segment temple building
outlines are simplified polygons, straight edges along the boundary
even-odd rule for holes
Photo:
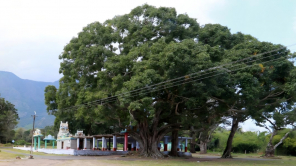
[[[119,133],[109,134],[102,134],[98,135],[86,136],[82,131],[78,130],[74,135],[70,134],[68,126],[68,122],[65,123],[61,122],[59,131],[57,137],[57,149],[66,149],[85,150],[89,150],[112,151],[118,151],[117,145],[118,143],[123,144],[123,151],[136,151],[140,149],[138,142],[134,139],[128,135],[129,129],[126,130]],[[193,139],[189,137],[178,137],[178,151],[183,151],[187,152],[187,148],[188,140]],[[170,151],[170,146],[169,141],[170,143],[171,137],[169,136],[165,136],[161,141],[164,143],[159,143],[158,146],[159,150],[166,151]]]
[[[73,138],[72,134],[69,133],[68,122],[64,123],[61,120],[59,131],[57,137],[57,149],[76,149],[77,147],[77,143],[75,138]]]

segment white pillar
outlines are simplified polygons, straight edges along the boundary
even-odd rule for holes
[[[113,151],[116,151],[117,149],[117,143],[116,136],[113,136]]]
[[[87,138],[84,138],[84,149],[88,148],[87,147]]]
[[[158,143],[158,150],[162,149],[161,148],[161,143]]]
[[[185,141],[185,150],[183,151],[187,152],[187,144],[188,142],[186,138]]]
[[[102,137],[102,151],[106,150],[105,149],[105,137]]]
[[[108,139],[104,138],[104,149],[107,150],[107,140]]]
[[[79,150],[79,145],[80,141],[78,137],[77,139],[77,150]]]
[[[84,149],[87,149],[87,138],[84,138],[84,142],[85,144]]]
[[[140,143],[136,142],[136,151],[140,150],[139,149],[139,144]]]
[[[93,137],[93,150],[95,150],[95,137]]]
[[[180,140],[178,140],[178,151],[180,151]]]
[[[134,151],[135,143],[133,142],[131,142],[131,151]]]
[[[164,151],[167,151],[168,137],[166,135],[164,138]]]

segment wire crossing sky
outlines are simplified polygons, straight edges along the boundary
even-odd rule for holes
[[[72,111],[84,106],[90,107],[98,105],[102,105],[107,103],[114,102],[118,100],[118,98],[129,98],[134,97],[153,92],[156,92],[165,89],[167,89],[181,85],[191,83],[220,75],[226,72],[233,72],[252,67],[259,64],[264,64],[275,61],[283,60],[282,57],[274,57],[277,55],[285,53],[289,50],[280,53],[280,50],[287,47],[282,47],[277,49],[266,52],[249,57],[238,60],[233,62],[222,64],[218,66],[211,68],[205,70],[180,77],[155,84],[151,85],[141,88],[133,90],[116,95],[102,99],[96,100],[91,102],[85,103],[70,107],[60,109],[60,111],[66,110],[70,110]],[[217,73],[217,69],[222,69],[223,72]],[[262,56],[269,53],[273,54],[264,57]],[[275,59],[267,60],[265,59],[269,58],[274,58]],[[288,46],[291,47],[296,45],[296,44]],[[252,63],[256,61],[258,63]],[[213,73],[215,75],[209,75]],[[243,67],[242,65],[247,65]],[[183,81],[185,77],[185,82]]]
[[[58,58],[62,51],[64,46],[88,24],[97,21],[102,22],[115,16],[128,13],[134,8],[148,2],[143,0],[135,0],[123,1],[117,0],[109,1],[87,0],[81,1],[77,0],[49,1],[27,0],[16,0],[12,1],[0,1],[0,46],[0,71],[9,71],[24,79],[53,82],[61,78],[59,71],[60,60]],[[196,18],[198,22],[202,25],[209,23],[218,23],[231,29],[231,33],[241,32],[245,34],[250,34],[261,41],[271,42],[275,44],[289,45],[295,43],[296,33],[296,1],[290,0],[281,1],[255,0],[244,1],[240,0],[189,0],[183,1],[153,0],[149,0],[148,4],[158,7],[163,6],[176,8],[178,14],[183,13],[187,13],[189,17]],[[296,51],[296,49],[291,49],[292,51]]]

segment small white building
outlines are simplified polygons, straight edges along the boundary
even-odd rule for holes
[[[64,123],[61,121],[58,135],[57,136],[57,149],[91,149],[91,138],[93,137],[86,136],[83,133],[83,131],[77,131],[77,133],[75,135],[76,137],[69,133],[68,122]],[[85,138],[85,139],[77,139],[77,136]],[[79,144],[76,142],[79,140]]]

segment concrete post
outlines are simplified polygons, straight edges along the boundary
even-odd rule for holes
[[[34,150],[36,150],[36,137],[34,137]]]
[[[105,151],[105,137],[102,137],[102,151]]]
[[[187,152],[187,143],[188,143],[187,139],[185,139],[185,152]]]
[[[95,137],[93,137],[93,150],[95,150]]]
[[[164,151],[167,151],[168,137],[165,136],[164,139]]]
[[[107,151],[108,150],[107,145],[107,139],[105,137],[104,146],[105,151]]]
[[[40,149],[40,144],[41,140],[40,142],[40,136],[38,136],[38,149]]]
[[[99,147],[99,140],[95,140],[97,141],[97,147],[96,145],[98,151]]]
[[[131,151],[134,151],[134,148],[135,146],[133,141],[131,144]]]
[[[53,139],[53,143],[52,148],[54,149],[55,144]]]
[[[116,136],[113,136],[113,151],[116,151],[117,149],[117,143]]]
[[[87,147],[87,138],[84,138],[84,149],[88,148]]]
[[[77,150],[79,150],[80,140],[81,139],[77,138]]]
[[[128,151],[128,134],[126,131],[124,139],[124,151]]]
[[[47,140],[45,140],[45,150],[47,147]]]
[[[136,142],[136,151],[140,150],[139,149],[139,144],[140,143]]]

